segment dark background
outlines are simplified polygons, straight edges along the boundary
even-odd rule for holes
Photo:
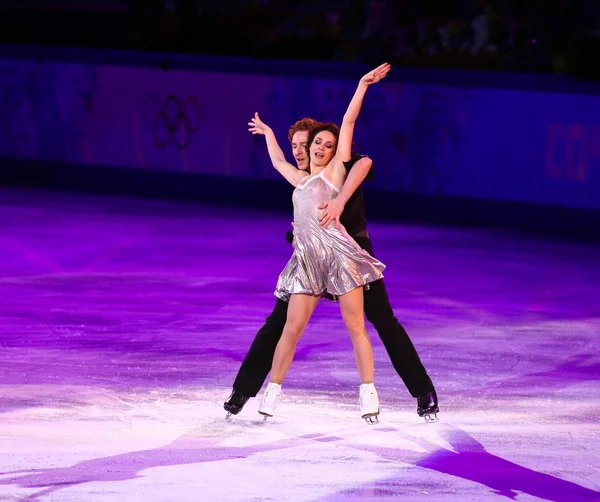
[[[228,55],[295,60],[328,60],[373,63],[385,60],[396,66],[491,70],[545,73],[571,73],[592,76],[598,72],[596,50],[600,18],[600,2],[592,0],[309,0],[301,2],[285,0],[66,0],[5,0],[0,7],[0,42],[8,43],[57,45],[199,54]]]

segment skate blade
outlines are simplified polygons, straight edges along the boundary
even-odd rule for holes
[[[273,417],[273,415],[269,415],[269,414],[259,411],[259,413],[262,417],[262,423],[266,423],[268,419]]]
[[[378,415],[368,415],[362,417],[368,425],[372,425],[379,424],[379,422]]]
[[[432,413],[434,414],[427,414],[423,415],[423,417],[426,423],[432,423],[439,422],[439,420],[437,416],[437,413]]]

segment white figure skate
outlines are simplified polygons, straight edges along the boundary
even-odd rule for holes
[[[367,424],[375,424],[379,423],[378,416],[380,412],[378,395],[373,383],[367,384],[360,384],[359,401],[361,416],[365,420]]]
[[[275,412],[276,408],[283,397],[283,394],[281,384],[270,382],[269,383],[263,395],[259,408],[258,412],[264,416],[264,421],[266,421],[268,417],[273,417]]]

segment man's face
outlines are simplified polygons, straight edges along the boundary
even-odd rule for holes
[[[299,170],[307,170],[309,167],[309,159],[306,151],[306,147],[308,138],[308,131],[298,131],[293,135],[291,143],[293,155],[296,161]]]

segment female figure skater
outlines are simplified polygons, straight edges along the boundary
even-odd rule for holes
[[[296,188],[293,193],[294,213],[294,253],[279,277],[275,293],[277,297],[289,301],[288,313],[283,333],[275,351],[270,378],[258,411],[266,417],[273,415],[282,395],[281,384],[292,362],[297,344],[321,296],[326,293],[339,298],[341,314],[351,338],[360,379],[359,400],[361,416],[371,423],[376,423],[379,412],[379,401],[373,381],[374,371],[373,353],[364,322],[363,287],[382,278],[384,265],[361,248],[336,220],[325,227],[321,227],[319,205],[335,197],[344,183],[347,173],[343,163],[350,160],[354,127],[368,86],[381,80],[388,73],[390,66],[385,63],[362,77],[342,121],[341,130],[331,123],[319,125],[311,130],[307,144],[307,152],[310,162],[310,175],[287,163],[271,129],[256,114],[249,124],[251,133],[264,135],[273,166]]]

